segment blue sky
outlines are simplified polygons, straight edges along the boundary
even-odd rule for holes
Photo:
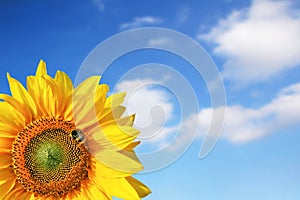
[[[156,155],[159,150],[166,148],[165,152],[157,155],[156,160],[144,160],[146,167],[150,172],[138,174],[137,177],[150,187],[153,193],[144,199],[177,200],[181,199],[234,200],[245,199],[269,200],[300,199],[300,159],[299,155],[300,101],[300,3],[296,0],[248,0],[240,1],[236,0],[212,1],[197,0],[185,1],[133,1],[127,2],[119,0],[58,1],[14,0],[14,1],[0,1],[0,77],[1,93],[9,93],[6,71],[25,84],[25,76],[33,74],[40,59],[44,59],[47,63],[49,74],[54,75],[57,70],[65,71],[75,81],[86,57],[98,44],[120,32],[134,28],[151,27],[159,27],[171,29],[182,33],[201,44],[214,61],[224,81],[227,104],[221,107],[227,111],[222,135],[213,150],[203,159],[198,159],[199,151],[211,122],[211,113],[218,113],[220,108],[211,107],[210,95],[204,78],[197,74],[192,65],[178,55],[155,49],[145,49],[128,53],[115,60],[103,75],[102,82],[110,85],[111,91],[128,91],[128,96],[125,103],[128,107],[128,113],[137,113],[136,127],[142,130],[141,143],[136,152],[142,157],[146,154]],[[184,153],[174,163],[162,164],[156,168],[151,168],[151,163],[167,159],[166,153],[172,157],[177,153]],[[164,38],[155,38],[154,44],[163,47],[180,43]],[[109,55],[121,46],[114,46],[107,50]],[[189,89],[196,95],[196,99],[191,99]],[[97,55],[100,60],[105,59],[105,55]],[[193,142],[186,151],[182,150]],[[193,131],[196,126],[197,132]]]

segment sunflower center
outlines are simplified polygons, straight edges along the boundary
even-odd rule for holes
[[[55,143],[51,144],[52,143],[48,144],[44,144],[44,145],[39,147],[36,152],[36,163],[38,167],[39,168],[43,169],[43,167],[46,171],[50,170],[54,170],[59,168],[58,167],[63,161],[63,151],[60,146],[60,145]],[[26,160],[30,160],[29,158]],[[30,151],[31,150],[27,151],[30,152]],[[30,154],[29,152],[28,155]]]
[[[31,191],[41,196],[50,196],[61,197],[65,195],[70,191],[80,187],[82,181],[88,178],[88,168],[90,168],[90,157],[86,146],[82,142],[77,140],[72,136],[74,133],[74,125],[70,123],[55,119],[42,119],[28,125],[25,129],[20,132],[13,145],[13,168],[18,180],[27,191]]]
[[[32,178],[37,180],[41,182],[46,182],[64,179],[73,166],[80,162],[80,158],[82,153],[80,148],[78,148],[77,142],[72,139],[69,134],[62,129],[48,129],[39,134],[31,139],[27,146],[26,146],[24,155],[25,157],[25,166],[30,172]]]
[[[37,169],[41,169],[45,172],[50,171],[57,170],[64,160],[64,152],[62,146],[58,143],[54,141],[45,141],[39,145],[39,141],[36,139],[37,140],[33,140],[27,148],[25,154],[26,161],[33,160],[35,164]],[[30,166],[31,163],[26,163],[27,166]],[[30,159],[31,154],[33,155],[33,159]],[[51,131],[55,131],[53,130],[48,130]],[[56,131],[60,131],[59,129]]]

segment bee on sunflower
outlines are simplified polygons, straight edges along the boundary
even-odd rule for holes
[[[74,88],[71,80],[64,72],[58,71],[54,78],[48,75],[45,62],[41,60],[37,68],[35,76],[27,76],[27,89],[18,81],[7,74],[11,95],[0,94],[0,198],[5,200],[18,199],[26,200],[31,199],[92,199],[106,200],[115,197],[131,200],[140,199],[151,193],[148,187],[131,176],[144,168],[135,154],[134,149],[139,143],[136,139],[140,131],[133,129],[134,115],[122,117],[126,108],[121,105],[126,93],[119,93],[106,97],[109,89],[106,84],[99,84],[100,76],[91,76]]]

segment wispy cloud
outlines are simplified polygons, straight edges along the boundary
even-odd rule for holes
[[[266,0],[256,1],[254,0],[252,4],[249,8],[233,12],[225,19],[219,20],[218,24],[207,33],[199,33],[198,39],[207,41],[215,45],[214,52],[226,59],[224,66],[223,74],[226,79],[236,81],[240,83],[259,82],[264,81],[279,74],[283,71],[287,69],[296,67],[300,65],[300,34],[300,19],[299,10],[295,9],[290,1],[280,1]]]
[[[157,25],[161,24],[163,20],[161,18],[152,16],[145,16],[141,17],[137,17],[132,20],[133,21],[122,23],[119,27],[119,29],[122,30],[127,29],[140,27],[145,26]]]
[[[98,9],[101,13],[105,11],[105,7],[104,0],[92,0],[93,3]]]
[[[177,21],[179,25],[183,24],[188,18],[190,14],[190,8],[187,6],[183,6],[178,12],[176,16]]]

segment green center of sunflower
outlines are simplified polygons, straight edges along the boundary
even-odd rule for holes
[[[75,133],[81,134],[83,133],[73,129],[73,125],[66,122],[54,119],[42,119],[29,125],[22,131],[18,135],[13,147],[13,167],[19,181],[26,190],[34,192],[39,195],[44,196],[62,197],[72,190],[80,187],[81,181],[87,179],[88,175],[88,169],[90,166],[90,157],[87,148],[82,141],[77,139],[79,137],[74,137]]]
[[[65,172],[70,170],[73,166],[80,162],[80,156],[81,152],[80,148],[77,148],[77,142],[72,139],[68,133],[61,129],[48,129],[34,137],[31,140],[28,144],[25,150],[25,165],[29,170],[33,178],[37,179],[44,182],[64,178],[66,174]],[[60,177],[57,176],[60,175]]]
[[[52,170],[57,170],[59,166],[63,163],[64,159],[64,152],[61,146],[61,145],[51,141],[52,142],[45,142],[44,144],[40,144],[39,146],[33,154],[34,155],[33,160],[35,160],[35,162],[38,168],[40,168],[47,172],[47,171]],[[30,153],[29,152],[27,156],[29,156]]]

